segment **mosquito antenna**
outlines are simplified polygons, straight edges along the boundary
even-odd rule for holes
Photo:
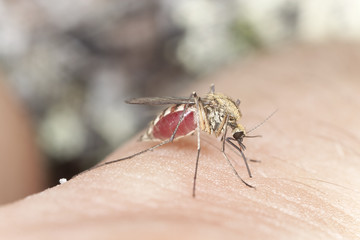
[[[261,126],[273,116],[278,110],[277,108],[276,110],[271,113],[268,117],[259,124],[254,127],[248,131],[246,132],[249,133],[255,130]],[[261,135],[257,135],[255,136],[246,136],[249,137],[257,137]]]

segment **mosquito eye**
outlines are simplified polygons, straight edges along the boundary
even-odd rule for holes
[[[240,131],[241,132],[235,132],[233,135],[234,138],[237,139],[242,139],[244,136],[244,132]]]

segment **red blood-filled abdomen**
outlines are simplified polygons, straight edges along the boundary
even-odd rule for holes
[[[153,134],[154,138],[160,139],[163,140],[169,139],[173,133],[178,123],[183,112],[184,111],[178,111],[176,112],[172,112],[160,118],[158,122],[154,125],[153,130]],[[185,112],[185,113],[183,121],[180,124],[175,136],[175,138],[187,135],[188,134],[193,132],[196,128],[196,126],[194,110],[190,109]]]

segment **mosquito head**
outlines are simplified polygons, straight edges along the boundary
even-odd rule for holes
[[[245,136],[245,131],[238,129],[236,129],[233,135],[233,138],[237,141],[239,145],[241,150],[245,150],[245,147],[243,143],[242,143],[244,138],[246,135]]]
[[[237,140],[238,141],[242,142],[243,138],[245,137],[245,133],[242,131],[238,131],[233,134],[233,138]]]

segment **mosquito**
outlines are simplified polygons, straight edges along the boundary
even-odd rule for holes
[[[234,148],[241,155],[246,167],[250,179],[252,176],[244,151],[246,148],[242,141],[246,137],[259,137],[246,135],[245,129],[239,122],[242,116],[239,108],[240,100],[235,101],[229,97],[221,93],[216,93],[214,85],[211,85],[210,92],[201,98],[194,91],[188,98],[174,97],[164,97],[136,98],[125,101],[126,103],[133,104],[156,105],[172,105],[164,110],[150,123],[146,132],[141,138],[142,141],[161,141],[158,144],[129,156],[106,162],[94,167],[95,168],[133,158],[137,156],[172,142],[180,138],[197,133],[197,152],[193,182],[192,195],[195,199],[196,191],[196,183],[201,146],[200,139],[200,131],[205,132],[216,137],[222,136],[221,140],[222,144],[221,152],[234,173],[240,181],[248,187],[255,188],[242,179],[231,162],[225,150],[226,144]],[[232,132],[232,137],[227,136],[229,127]],[[261,125],[261,124],[251,130],[251,131]]]

